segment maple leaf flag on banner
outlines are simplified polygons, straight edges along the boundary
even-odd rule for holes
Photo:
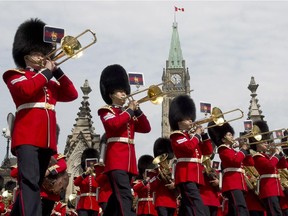
[[[180,11],[184,12],[184,8],[180,8],[175,6],[175,12]]]

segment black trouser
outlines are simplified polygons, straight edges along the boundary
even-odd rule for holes
[[[227,191],[223,193],[226,198],[228,198],[228,214],[226,215],[233,216],[249,216],[249,212],[247,207],[243,191],[239,190],[230,190],[232,191]]]
[[[274,196],[272,197],[264,198],[263,200],[267,214],[267,216],[281,216],[283,215],[282,211],[280,207],[280,198],[278,196]]]
[[[250,216],[264,216],[264,211],[249,211]]]
[[[42,216],[50,216],[54,206],[55,202],[55,201],[43,198],[41,199],[42,205]]]
[[[108,173],[108,175],[112,190],[112,194],[110,196],[103,216],[132,216],[136,215],[132,210],[132,199],[131,184],[131,180],[132,176],[129,175],[126,171],[120,170],[113,170]]]
[[[98,216],[98,212],[93,210],[79,209],[78,211],[77,209],[78,216]]]
[[[41,200],[40,193],[40,188],[44,178],[46,170],[47,170],[52,152],[50,149],[46,149],[40,148],[30,145],[22,145],[16,148],[16,152],[18,171],[18,176],[19,192],[18,194],[10,215],[13,216],[42,216]]]
[[[181,195],[181,202],[179,210],[179,215],[184,216],[207,216],[209,215],[208,208],[205,208],[205,207],[201,198],[198,186],[195,182],[186,182],[184,183],[180,183],[178,187],[179,187]]]
[[[158,216],[174,216],[175,210],[176,210],[175,208],[171,208],[159,206],[159,207],[156,208]]]

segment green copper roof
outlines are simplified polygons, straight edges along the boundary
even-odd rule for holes
[[[177,24],[178,23],[174,22],[172,28],[173,26],[173,29],[171,41],[169,54],[168,63],[168,68],[183,68],[182,62],[183,60],[182,51],[181,49],[179,37],[177,28]]]

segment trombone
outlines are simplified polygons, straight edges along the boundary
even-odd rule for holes
[[[253,125],[253,126],[250,132],[246,134],[235,139],[233,140],[236,141],[252,138],[252,136],[255,140],[260,141],[262,138],[263,132],[262,134],[260,129],[257,125]]]
[[[35,62],[39,65],[43,67],[45,64],[45,60],[50,58],[53,62],[54,61],[58,60],[65,56],[68,56],[59,62],[54,62],[57,66],[61,64],[71,58],[76,58],[80,57],[85,49],[96,43],[97,39],[95,33],[89,29],[87,29],[75,37],[67,35],[62,38],[60,43],[61,45],[59,48],[52,51],[45,56],[44,60],[39,61],[41,62]],[[93,39],[90,43],[83,47],[82,46],[78,39],[86,33],[90,33],[93,37]],[[57,54],[55,54],[59,51],[61,51]],[[55,57],[52,56],[56,55],[55,56]]]
[[[223,113],[218,107],[214,107],[210,116],[210,117],[200,120],[193,122],[192,129],[191,127],[190,132],[194,130],[199,125],[204,124],[209,122],[213,122],[216,124],[203,128],[206,129],[211,128],[217,126],[221,126],[226,123],[240,119],[244,116],[244,115],[243,111],[238,108]],[[236,112],[240,112],[240,114],[239,116],[229,120],[225,120],[224,115],[231,114],[229,113],[234,113]]]
[[[285,128],[281,128],[283,129],[271,130],[273,131],[262,132],[262,134],[259,128],[260,133],[257,135],[255,136],[261,137],[260,139],[256,139],[254,136],[254,138],[258,141],[256,142],[249,143],[249,145],[253,145],[262,144],[262,143],[272,141],[276,139],[280,139],[287,138],[288,136],[278,137],[273,138],[275,137],[273,137],[269,139],[263,140],[262,140],[262,135],[268,134],[279,131],[286,130]],[[255,126],[254,124],[253,128]],[[283,145],[285,146],[284,143]]]
[[[133,100],[133,96],[137,94],[141,93],[145,91],[147,91],[147,96],[144,97],[139,100],[137,100],[138,104],[149,101],[157,105],[162,103],[163,99],[163,98],[166,94],[167,93],[163,93],[159,86],[164,84],[166,82],[155,85],[152,85],[147,88],[136,92],[126,96],[121,99],[124,99]]]

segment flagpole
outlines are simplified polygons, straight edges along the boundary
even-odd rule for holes
[[[176,23],[176,10],[174,6],[174,23]]]

